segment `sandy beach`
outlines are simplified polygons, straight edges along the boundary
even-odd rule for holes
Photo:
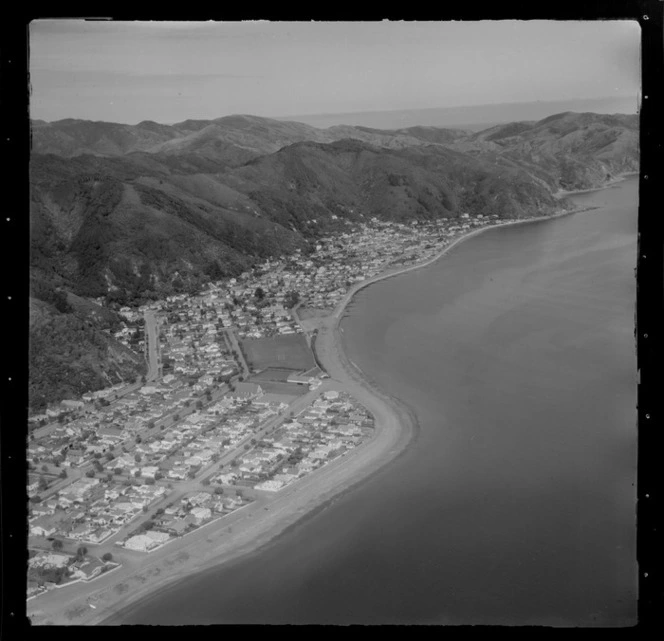
[[[262,548],[281,533],[355,485],[365,480],[400,454],[417,433],[417,422],[414,412],[398,400],[377,389],[350,360],[342,348],[339,325],[347,305],[358,291],[374,283],[433,263],[464,241],[488,230],[507,225],[522,224],[564,216],[582,210],[574,210],[555,215],[507,222],[475,229],[459,237],[426,261],[406,267],[395,268],[353,286],[330,316],[302,320],[305,330],[317,330],[316,355],[330,376],[320,388],[320,392],[332,389],[349,392],[374,414],[376,428],[371,438],[347,454],[279,492],[268,501],[261,499],[207,527],[202,528],[147,555],[118,550],[114,556],[123,564],[120,568],[89,583],[79,583],[50,591],[30,600],[27,605],[28,615],[34,625],[113,625],[122,623],[121,611],[186,577],[235,561]]]

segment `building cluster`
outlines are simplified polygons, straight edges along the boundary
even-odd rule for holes
[[[83,477],[60,490],[56,495],[39,503],[31,508],[33,517],[30,521],[30,532],[31,536],[64,539],[89,544],[100,544],[119,532],[122,527],[144,512],[167,493],[167,487],[160,485],[127,485],[111,481]]]
[[[83,554],[72,555],[67,553],[47,551],[30,551],[27,572],[27,598],[36,596],[53,587],[81,581],[89,581],[118,566],[116,562],[112,561],[112,555],[105,556],[106,560],[102,560]]]
[[[347,394],[329,390],[295,417],[284,422],[274,432],[264,436],[251,450],[237,458],[212,479],[212,483],[218,486],[247,487],[270,492],[277,491],[344,454],[361,443],[373,430],[374,421],[368,411]]]
[[[214,492],[198,491],[189,494],[163,508],[158,509],[153,517],[135,532],[130,533],[124,541],[118,543],[127,549],[142,552],[150,552],[164,545],[175,538],[183,536],[202,526],[213,522],[253,502],[252,498],[241,495],[229,496],[223,496],[223,492]]]
[[[232,341],[233,335],[243,339],[261,338],[302,333],[302,329],[285,306],[289,302],[286,290],[270,289],[264,279],[253,277],[249,271],[235,278],[211,284],[203,293],[195,296],[184,294],[171,296],[164,300],[149,305],[168,323],[162,334],[164,356],[174,360],[173,367],[175,372],[187,373],[202,371],[224,375],[223,368],[234,365],[232,359],[237,360],[236,350]]]
[[[322,309],[333,309],[353,285],[371,278],[390,268],[409,265],[426,260],[437,254],[458,235],[465,233],[474,227],[479,227],[496,221],[487,217],[479,216],[471,218],[469,214],[463,214],[460,221],[441,220],[428,222],[414,222],[410,225],[388,222],[382,222],[375,218],[368,224],[362,224],[352,231],[320,239],[312,256],[296,260],[294,273],[287,271],[283,277],[299,291],[302,304],[307,307]]]
[[[337,305],[352,285],[370,278],[390,267],[413,264],[425,260],[439,252],[457,236],[474,228],[496,223],[497,216],[474,216],[463,214],[460,219],[413,223],[409,225],[380,221],[375,218],[369,222],[357,226],[351,231],[321,238],[310,256],[298,251],[286,258],[269,260],[253,270],[223,283],[212,284],[204,300],[225,310],[222,321],[238,328],[239,335],[245,339],[300,332],[299,326],[294,322],[285,308],[297,303],[310,308],[331,309]]]
[[[91,466],[86,475],[63,487],[52,496],[31,504],[30,532],[35,536],[70,538],[90,543],[101,543],[118,532],[120,528],[134,519],[146,506],[163,497],[166,490],[165,483],[193,478],[201,469],[215,463],[224,454],[252,435],[260,425],[288,406],[283,397],[271,399],[277,395],[265,395],[258,385],[239,383],[234,390],[203,408],[195,410],[178,422],[162,429],[145,427],[142,435],[127,429],[108,435],[103,428],[93,436],[79,435],[79,439],[88,439],[74,443],[76,455],[70,458],[71,447],[61,446],[59,441],[73,438],[63,434],[46,436],[46,444],[34,443],[29,446],[29,454],[35,454],[35,461],[51,460],[47,444],[57,442],[56,454],[64,451],[65,459],[60,466],[85,467],[96,461],[101,470]],[[27,488],[33,499],[41,491],[37,481]],[[58,431],[71,433],[74,427],[62,426]]]

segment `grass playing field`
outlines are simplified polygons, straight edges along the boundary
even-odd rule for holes
[[[296,371],[301,371],[310,369],[316,365],[312,353],[307,344],[306,340],[302,334],[289,335],[241,341],[241,346],[250,367],[255,370],[261,370],[269,367],[289,369]]]

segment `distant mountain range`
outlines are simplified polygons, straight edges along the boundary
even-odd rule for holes
[[[232,116],[209,121],[187,121],[169,126],[147,121],[136,125],[70,120],[33,123],[31,164],[33,273],[84,296],[103,296],[114,286],[124,289],[144,272],[140,287],[160,294],[177,273],[186,280],[202,272],[230,274],[274,252],[304,246],[307,240],[336,225],[334,216],[359,220],[363,216],[399,220],[458,216],[462,211],[524,217],[553,212],[561,205],[553,196],[557,191],[598,187],[615,174],[638,169],[638,116],[565,112],[534,122],[517,122],[476,132],[420,126],[391,130],[346,126],[318,129],[308,125],[249,116]]]
[[[460,128],[475,131],[482,130],[494,125],[526,120],[539,120],[553,114],[569,111],[578,112],[590,112],[600,114],[612,114],[616,113],[637,114],[638,104],[636,96],[609,96],[599,98],[520,102],[417,109],[411,109],[299,115],[277,118],[277,120],[288,120],[300,122],[316,127],[325,128],[340,124],[387,129],[397,129],[421,125],[448,128]]]
[[[320,130],[307,124],[240,115],[207,121],[190,120],[170,126],[147,121],[134,125],[74,120],[32,122],[31,193],[31,271],[34,331],[47,336],[60,316],[72,317],[67,330],[73,338],[77,331],[87,332],[99,353],[115,353],[116,370],[80,359],[82,375],[78,389],[107,382],[110,370],[116,372],[115,380],[141,368],[107,336],[96,340],[104,325],[61,298],[62,294],[90,299],[102,296],[114,304],[131,304],[196,287],[206,281],[239,273],[264,258],[307,246],[320,234],[342,227],[344,219],[359,221],[373,216],[391,220],[454,218],[466,211],[520,218],[556,212],[565,204],[554,197],[559,190],[597,187],[616,174],[638,170],[638,116],[564,112],[541,120],[500,125],[478,132],[422,126],[385,130],[343,124]],[[61,393],[62,385],[41,397],[43,403]],[[40,359],[40,368],[58,369]]]

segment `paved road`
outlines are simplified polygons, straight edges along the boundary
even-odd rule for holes
[[[160,357],[159,348],[159,336],[157,320],[154,311],[147,311],[144,313],[145,325],[145,329],[148,352],[148,372],[146,378],[147,381],[155,381],[159,376]]]
[[[243,372],[243,376],[246,380],[250,375],[250,371],[238,342],[237,338],[231,328],[225,328],[225,332],[229,339],[232,347],[238,353],[240,361],[242,366]]]

